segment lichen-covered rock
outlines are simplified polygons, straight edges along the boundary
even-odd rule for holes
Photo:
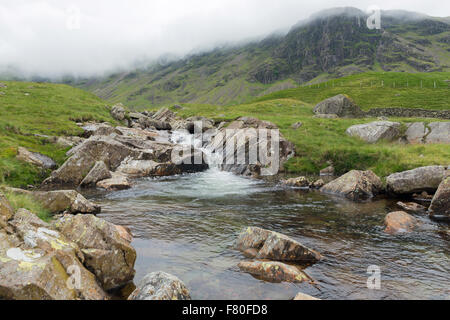
[[[387,182],[387,187],[388,191],[398,194],[410,194],[418,192],[427,191],[434,192],[438,188],[446,173],[446,168],[443,166],[428,166],[414,169],[389,175],[386,180]]]
[[[50,299],[63,300],[81,299],[98,300],[108,299],[107,295],[98,284],[94,275],[83,266],[84,256],[75,243],[71,242],[61,234],[39,219],[32,213],[23,209],[19,209],[10,224],[14,229],[14,234],[9,234],[0,230],[0,299],[33,300],[46,300]],[[70,276],[77,274],[74,278]]]
[[[381,140],[392,141],[396,139],[400,136],[400,130],[401,124],[397,122],[383,121],[370,122],[372,123],[356,125],[349,127],[346,131],[347,135],[355,137],[358,137],[366,142],[371,143],[375,143]]]
[[[255,227],[248,227],[241,232],[235,243],[235,248],[241,251],[249,253],[249,249],[254,249],[255,255],[254,257],[258,259],[266,259],[280,261],[303,262],[316,262],[322,259],[322,256],[317,252],[304,246],[300,243],[286,236],[279,233]]]
[[[425,213],[427,209],[426,207],[417,203],[413,202],[397,202],[397,205],[404,210],[409,212],[418,213]]]
[[[108,168],[104,162],[102,161],[97,161],[93,167],[86,176],[81,183],[80,186],[85,187],[95,186],[97,182],[107,179],[113,178]]]
[[[323,101],[316,105],[316,106],[313,110],[315,114],[333,114],[339,117],[349,117],[351,118],[356,117],[360,117],[364,116],[364,112],[356,105],[354,101],[347,96],[342,94],[338,95],[330,98]]]
[[[434,196],[429,209],[431,216],[436,216],[441,215],[450,218],[450,175],[442,181],[437,190]]]
[[[309,277],[302,271],[297,267],[292,265],[288,265],[284,263],[272,261],[246,261],[238,263],[238,267],[243,271],[249,273],[264,280],[277,283],[282,282],[287,282],[300,283],[306,281],[310,281],[311,283],[311,278]]]
[[[285,180],[282,181],[282,183],[288,186],[298,187],[303,188],[308,188],[310,187],[310,183],[306,177],[302,176],[303,177],[292,178]]]
[[[385,219],[385,223],[386,227],[385,232],[391,234],[410,232],[418,225],[418,221],[415,218],[403,211],[395,211],[397,212],[392,212],[387,215]]]
[[[130,295],[129,300],[191,300],[190,294],[184,283],[175,276],[162,272],[154,272],[144,277],[144,278],[137,287],[135,291]]]
[[[36,166],[38,166],[45,169],[53,169],[57,167],[57,165],[54,160],[46,156],[36,152],[31,152],[26,149],[22,147],[18,147],[17,160],[21,160]]]
[[[85,257],[84,265],[95,274],[104,289],[107,290],[117,288],[124,285],[133,279],[135,273],[134,266],[136,258],[136,252],[127,239],[118,230],[115,225],[91,215],[66,215],[54,223],[57,230],[59,230],[64,236],[78,245]]]
[[[119,172],[113,172],[115,173],[111,173],[111,178],[99,181],[97,184],[97,187],[111,191],[123,190],[131,188],[131,183],[127,177]]]
[[[348,199],[354,201],[367,200],[372,198],[382,191],[382,182],[379,177],[375,175],[372,171],[363,171],[353,170],[332,181],[321,188],[321,192],[337,195]]]

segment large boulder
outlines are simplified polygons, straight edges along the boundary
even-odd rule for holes
[[[323,101],[316,105],[314,109],[314,113],[318,115],[331,114],[337,115],[339,117],[346,117],[350,118],[357,117],[364,117],[364,112],[356,105],[354,101],[347,96],[342,94],[338,95],[330,98]]]
[[[9,234],[0,230],[0,299],[31,300],[67,300],[78,299],[101,300],[109,298],[98,284],[94,275],[83,266],[84,256],[75,243],[71,242],[60,233],[52,229],[50,225],[38,219],[36,215],[24,209],[18,210],[10,224],[14,229],[15,234]]]
[[[401,124],[397,122],[383,121],[376,121],[371,123],[355,125],[350,127],[346,130],[347,135],[355,137],[358,137],[366,142],[371,143],[375,143],[381,140],[392,141],[396,139],[400,136],[400,132]]]
[[[191,299],[189,291],[183,282],[174,276],[163,272],[156,272],[146,275],[144,278],[139,284],[134,292],[129,296],[128,300],[189,300]]]
[[[66,215],[54,223],[55,228],[71,241],[75,242],[85,257],[84,265],[95,274],[104,289],[109,290],[123,286],[133,279],[135,274],[134,266],[136,258],[136,252],[126,237],[123,237],[121,232],[115,225],[91,215]]]
[[[438,143],[449,144],[450,142],[450,122],[434,122],[429,124],[429,127],[431,131],[426,137],[425,141],[427,142],[425,143]]]
[[[413,217],[407,213],[403,211],[395,211],[397,212],[392,212],[388,214],[385,218],[385,223],[386,227],[385,232],[391,234],[410,232],[418,225],[418,220]]]
[[[86,176],[83,180],[80,185],[82,187],[91,187],[96,185],[96,183],[103,180],[112,178],[112,176],[108,168],[104,162],[105,161],[97,161],[93,167]]]
[[[431,216],[445,216],[447,219],[450,218],[450,176],[447,176],[440,184],[434,196],[429,209]]]
[[[259,259],[266,259],[279,261],[302,262],[316,262],[322,259],[322,256],[317,252],[304,246],[300,243],[282,234],[256,227],[248,227],[241,232],[235,243],[235,248],[243,252],[248,256]]]
[[[46,156],[36,152],[31,152],[26,149],[22,147],[18,147],[17,160],[21,160],[36,166],[46,169],[54,169],[58,166],[57,165],[54,160]]]
[[[389,175],[386,180],[387,182],[387,190],[396,194],[410,194],[418,192],[427,191],[434,192],[438,188],[446,173],[446,168],[443,166],[428,166],[414,169]]]
[[[364,171],[353,170],[332,181],[321,188],[321,192],[337,195],[348,199],[354,201],[367,200],[372,198],[381,192],[383,185],[381,179],[370,170]]]
[[[311,281],[311,278],[309,277],[302,271],[297,267],[292,265],[288,265],[284,263],[280,262],[270,261],[246,261],[238,263],[238,267],[243,271],[249,273],[264,280],[277,283],[282,282],[287,282],[300,283],[306,281]]]
[[[429,129],[427,128],[423,122],[416,122],[407,125],[407,130],[405,134],[405,137],[408,143],[415,144],[424,143],[424,139],[427,134],[429,133]]]

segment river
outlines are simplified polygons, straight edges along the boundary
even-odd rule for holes
[[[113,223],[130,227],[135,238],[132,244],[137,250],[136,283],[149,272],[164,271],[178,276],[188,287],[193,299],[291,299],[300,291],[322,299],[450,299],[450,255],[449,240],[443,233],[445,226],[431,221],[425,216],[417,216],[422,225],[412,233],[393,236],[385,234],[383,230],[383,221],[386,214],[397,209],[394,202],[383,199],[365,203],[356,203],[311,191],[289,189],[274,182],[246,178],[212,168],[205,172],[168,177],[138,179],[131,190],[112,192],[98,191],[87,196],[101,205],[103,210],[99,216]],[[307,268],[305,272],[316,280],[317,287],[310,284],[274,283],[264,282],[240,271],[236,265],[245,258],[241,253],[233,249],[233,243],[241,230],[248,226],[256,226],[283,233],[324,254],[325,259]],[[367,289],[367,267],[375,265],[381,269],[381,288],[376,290]]]

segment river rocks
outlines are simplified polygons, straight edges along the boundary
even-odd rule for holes
[[[74,136],[64,136],[62,137],[55,137],[54,139],[55,143],[65,147],[73,147],[78,145],[82,143],[85,139],[80,137]]]
[[[103,180],[97,182],[97,187],[105,189],[109,191],[113,191],[129,189],[131,188],[131,183],[128,178],[124,175],[120,173],[116,172],[112,172],[111,174],[111,178]]]
[[[18,210],[10,224],[14,229],[15,234],[9,234],[0,230],[0,299],[33,300],[47,300],[51,299],[60,300],[85,299],[94,300],[102,300],[108,298],[102,288],[98,285],[94,275],[83,266],[84,257],[77,245],[69,241],[64,235],[52,229],[50,225],[42,221],[34,214],[24,209]],[[74,281],[69,277],[75,272],[80,277]]]
[[[122,134],[117,129],[109,124],[105,123],[88,123],[84,125],[83,124],[82,128],[84,131],[83,136],[84,138],[88,138],[92,136],[108,136],[112,134]]]
[[[292,265],[288,265],[284,263],[272,261],[243,261],[238,264],[238,267],[243,271],[251,274],[264,280],[277,283],[282,282],[287,282],[300,283],[306,281],[311,281],[311,279],[302,271],[297,267]]]
[[[353,170],[320,188],[321,192],[334,194],[348,199],[354,201],[367,200],[372,198],[382,191],[382,182],[379,177],[375,175],[372,171],[363,171]]]
[[[114,105],[111,109],[111,116],[115,119],[119,121],[123,121],[125,119],[126,115],[126,111],[124,107],[121,103]]]
[[[282,183],[288,186],[290,186],[302,188],[308,188],[310,187],[310,183],[307,178],[302,176],[303,177],[291,178],[286,180],[282,180]]]
[[[434,192],[438,188],[446,173],[446,168],[443,166],[429,166],[425,167],[422,167],[407,171],[392,174],[387,177],[387,190],[396,194],[411,194],[416,192],[429,191]]]
[[[292,123],[291,128],[295,130],[298,129],[303,126],[303,123],[301,122],[297,122],[293,124]]]
[[[355,137],[358,137],[366,142],[371,143],[375,143],[381,140],[392,141],[400,136],[400,132],[401,124],[397,122],[383,121],[370,122],[372,123],[356,125],[349,127],[346,131],[347,135]]]
[[[403,211],[398,211],[396,212],[392,212],[387,215],[385,219],[385,223],[386,227],[385,232],[390,234],[410,232],[418,225],[418,221],[415,218]]]
[[[354,101],[347,96],[342,94],[341,94],[325,100],[316,105],[313,111],[316,115],[321,114],[334,114],[340,117],[345,117],[349,118],[356,117],[360,117],[364,116],[364,112],[354,103]]]
[[[92,215],[66,215],[55,223],[55,227],[70,240],[78,245],[85,257],[85,266],[94,273],[104,289],[108,290],[120,287],[132,280],[135,274],[134,265],[136,258],[136,252],[129,242],[125,239],[114,225],[104,220],[98,218]]]
[[[316,298],[306,294],[299,292],[295,297],[293,300],[302,300],[306,301],[311,300],[322,300],[317,298]]]
[[[131,294],[128,300],[191,300],[189,291],[183,282],[174,276],[163,272],[155,272],[147,275],[144,278],[137,287],[135,291]]]
[[[57,167],[56,163],[50,158],[46,156],[39,153],[33,152],[31,152],[26,149],[22,147],[19,147],[18,150],[17,159],[45,169],[53,169]]]
[[[416,213],[424,213],[428,210],[427,209],[426,207],[414,202],[405,202],[407,203],[401,202],[397,202],[397,205],[404,210],[409,212]]]
[[[440,184],[434,196],[429,209],[431,216],[441,216],[439,215],[445,216],[448,220],[450,217],[450,176],[447,176]]]
[[[320,176],[334,176],[335,174],[335,168],[332,166],[328,166],[328,167],[321,170],[320,171]]]
[[[429,127],[431,131],[427,136],[426,139],[426,143],[439,143],[450,144],[450,122],[434,122],[429,124]]]
[[[149,176],[155,173],[157,168],[160,164],[154,161],[150,160],[134,160],[129,158],[124,160],[121,164],[117,170],[117,174],[118,173],[131,177],[144,177]]]
[[[84,187],[95,186],[97,182],[108,179],[112,178],[112,176],[108,168],[104,162],[102,161],[97,161],[93,167],[86,176],[81,183],[80,186]]]
[[[248,227],[242,231],[235,243],[235,246],[238,250],[249,253],[253,250],[255,255],[254,258],[261,259],[265,259],[282,261],[301,262],[316,262],[322,259],[322,256],[317,252],[304,246],[298,242],[282,234],[267,230],[255,227]]]

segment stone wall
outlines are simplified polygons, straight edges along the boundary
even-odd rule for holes
[[[450,119],[450,110],[441,110],[443,111],[435,110],[416,109],[408,108],[410,109],[404,108],[374,108],[365,113],[369,117],[378,117],[382,116],[389,117],[406,117],[427,118]]]

